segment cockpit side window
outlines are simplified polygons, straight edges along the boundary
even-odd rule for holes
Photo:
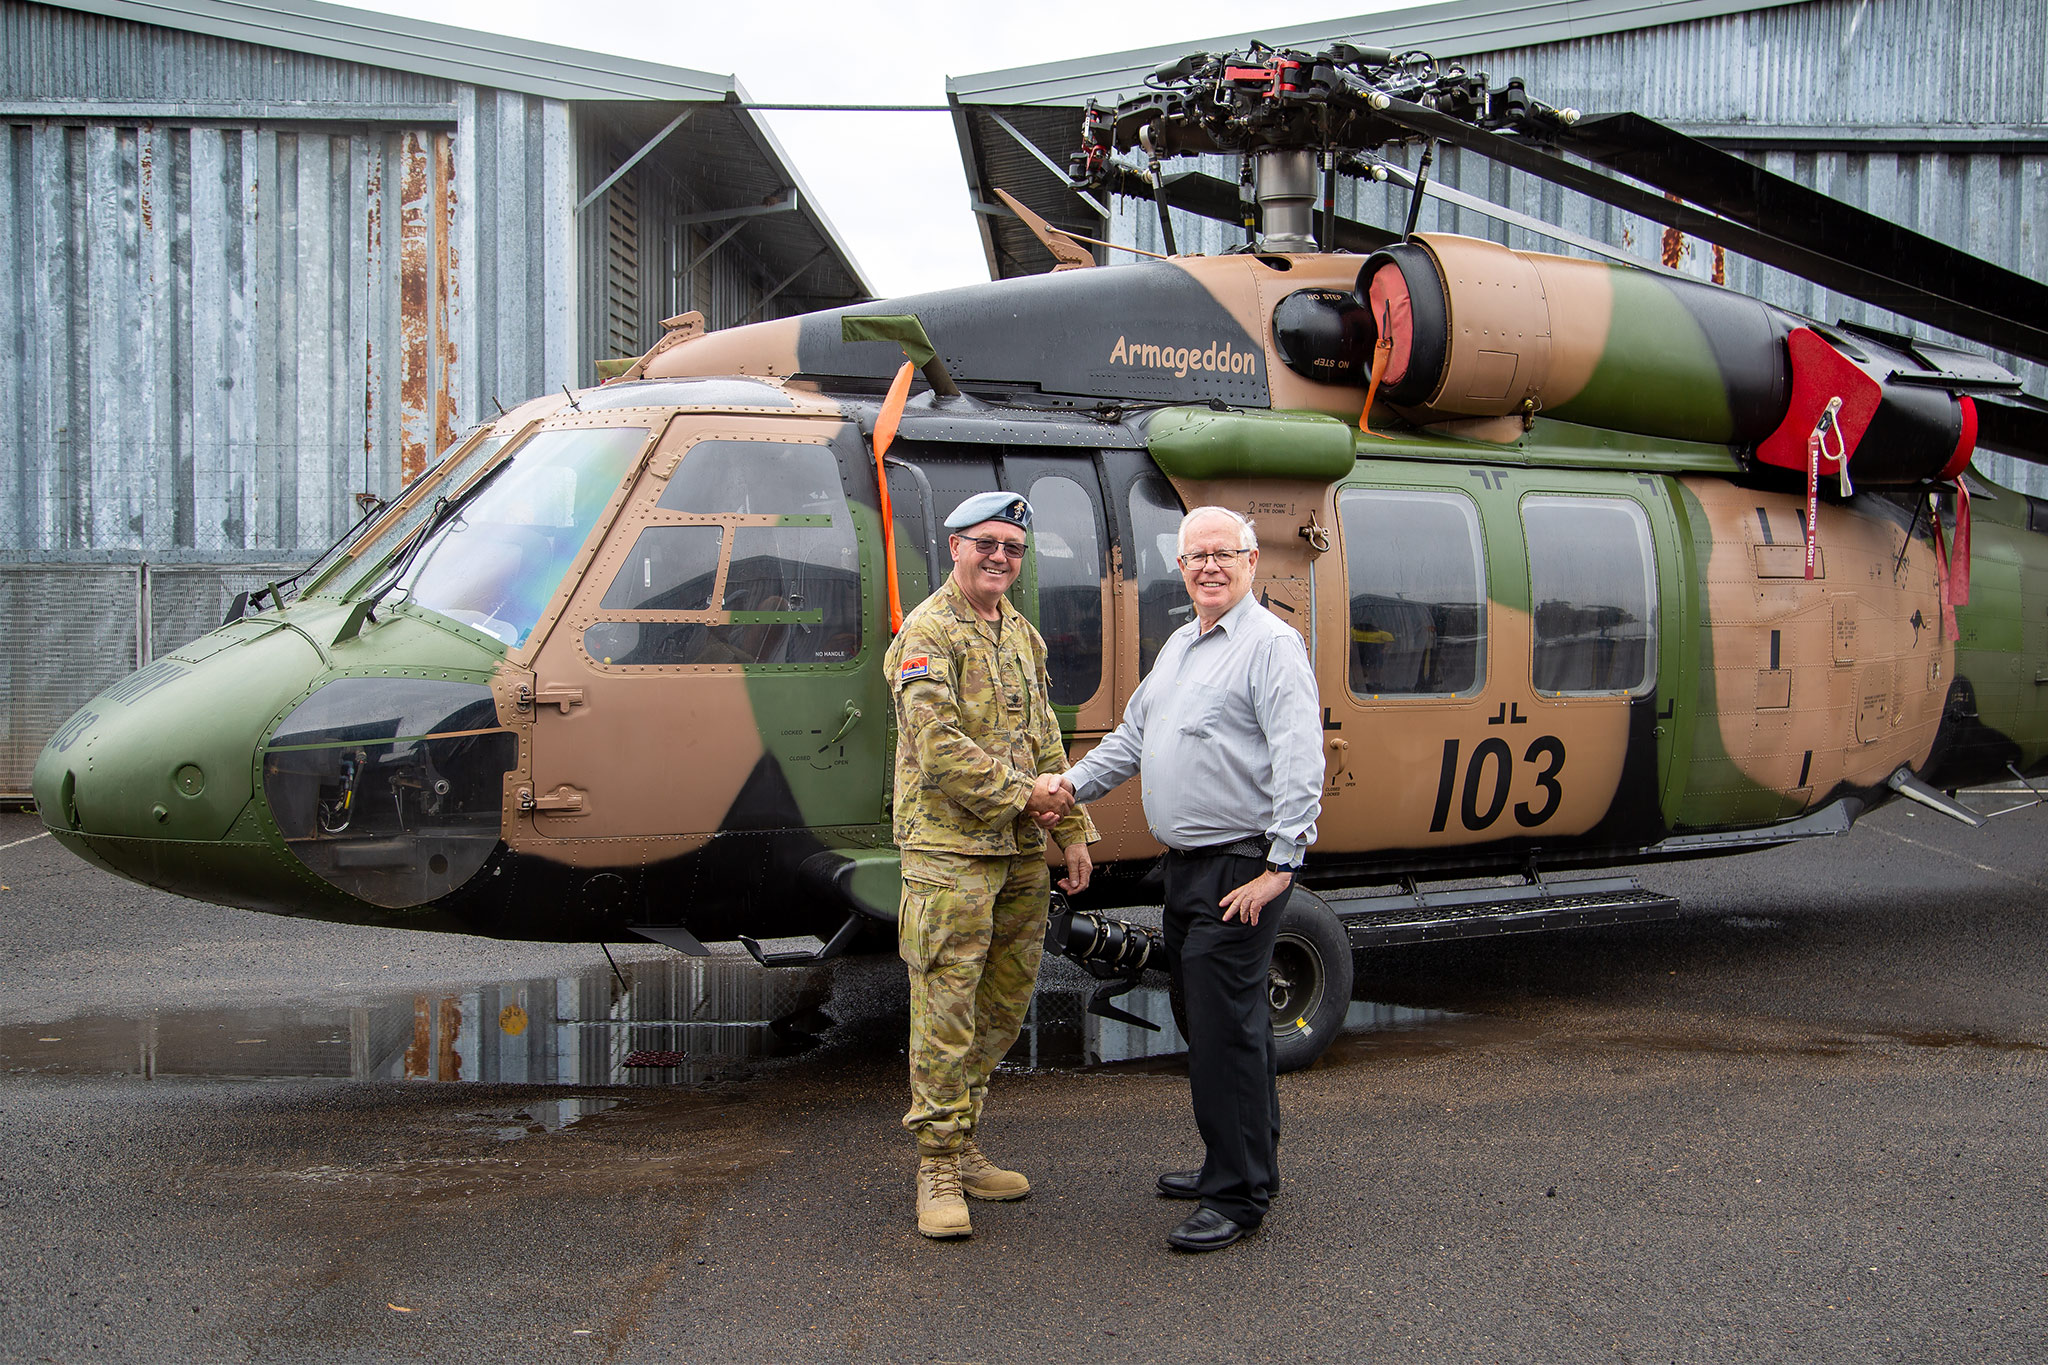
[[[1027,494],[1035,513],[1028,568],[1033,571],[1038,610],[1038,627],[1047,645],[1051,698],[1054,705],[1078,705],[1089,700],[1100,688],[1103,672],[1103,562],[1095,501],[1076,479],[1059,473],[1034,479]]]
[[[706,439],[689,447],[651,510],[651,520],[613,575],[600,604],[607,619],[588,625],[583,646],[596,663],[613,666],[818,666],[850,663],[860,650],[861,588],[857,541],[834,450],[825,443]]]
[[[1184,512],[1168,480],[1155,473],[1142,474],[1130,487],[1128,505],[1132,542],[1126,549],[1126,571],[1134,581],[1138,601],[1139,675],[1148,674],[1167,638],[1191,618],[1191,606],[1176,562],[1178,529]]]

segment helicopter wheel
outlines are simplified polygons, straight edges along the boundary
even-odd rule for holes
[[[1286,1073],[1310,1066],[1333,1041],[1348,1010],[1354,973],[1353,958],[1347,932],[1327,902],[1307,888],[1296,886],[1284,908],[1268,978],[1268,998],[1274,1035],[1276,1071]],[[1176,976],[1169,996],[1173,1017],[1184,1039],[1187,1035],[1185,1001]]]

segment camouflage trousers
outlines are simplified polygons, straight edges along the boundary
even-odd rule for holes
[[[976,1131],[991,1074],[1016,1040],[1034,988],[1046,930],[1050,875],[1042,853],[986,857],[905,849],[902,855],[903,891],[899,912],[899,949],[909,971],[911,1016],[909,1052],[912,1104],[902,1123],[915,1135],[920,1154],[954,1153]]]

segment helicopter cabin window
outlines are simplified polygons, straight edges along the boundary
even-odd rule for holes
[[[930,595],[938,556],[934,547],[935,527],[930,489],[919,468],[891,460],[886,463],[894,530],[900,603],[906,612]]]
[[[1377,489],[1345,489],[1338,503],[1349,596],[1348,686],[1351,692],[1362,697],[1472,694],[1483,684],[1486,599],[1479,523],[1473,502],[1461,494]]]
[[[1537,495],[1522,500],[1522,515],[1527,542],[1533,627],[1532,683],[1539,692],[1550,694],[1641,693],[1654,683],[1655,583],[1651,534],[1646,514],[1637,503],[1623,499]]]
[[[523,646],[600,516],[650,438],[647,427],[543,429],[474,486],[468,501],[450,506],[442,523],[418,550],[400,582],[410,602],[485,632],[512,647]]]
[[[850,662],[860,651],[861,589],[857,544],[834,450],[819,443],[711,440],[690,447],[654,506],[654,525],[643,529],[606,589],[602,611],[663,613],[666,619],[603,620],[585,629],[584,648],[600,664],[632,666],[832,665]]]
[[[1096,693],[1101,681],[1103,652],[1102,561],[1094,502],[1076,479],[1050,474],[1032,482],[1027,496],[1034,510],[1032,550],[1024,571],[1035,574],[1039,629],[1047,645],[1051,700],[1056,705],[1081,705]]]
[[[1177,532],[1184,512],[1170,484],[1158,474],[1145,474],[1132,483],[1128,502],[1132,535],[1127,564],[1138,594],[1139,676],[1148,674],[1167,638],[1191,618],[1192,609],[1177,564]]]

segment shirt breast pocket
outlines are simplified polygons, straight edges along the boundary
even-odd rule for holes
[[[1206,684],[1188,684],[1180,709],[1180,733],[1191,738],[1210,738],[1218,733],[1228,712],[1230,695],[1226,689]]]

